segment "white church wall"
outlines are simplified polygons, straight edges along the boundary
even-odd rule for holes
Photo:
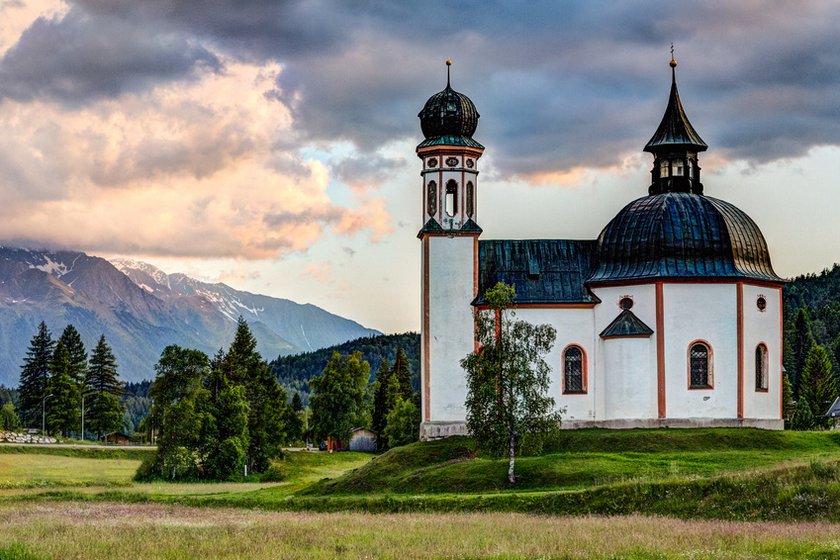
[[[597,393],[593,377],[597,355],[594,342],[594,317],[592,308],[529,308],[516,310],[518,318],[533,324],[550,324],[557,330],[557,337],[554,346],[546,359],[552,368],[550,394],[555,400],[559,408],[566,408],[565,413],[561,416],[565,420],[590,420],[595,418],[595,397]],[[571,344],[581,347],[584,354],[587,383],[587,392],[583,394],[563,394],[562,389],[563,363],[563,350]]]
[[[781,388],[781,312],[780,289],[745,284],[743,289],[744,351],[745,362],[744,367],[744,417],[749,418],[780,418]],[[768,382],[767,391],[756,391],[755,356],[756,347],[761,343],[766,344],[768,363]],[[766,306],[763,311],[758,308],[757,301],[760,296],[766,300]]]
[[[474,238],[462,236],[451,238],[440,236],[433,236],[428,239],[429,245],[429,369],[430,421],[465,421],[466,381],[460,362],[466,355],[474,350],[474,331],[473,312],[470,303],[473,297]]]
[[[605,379],[610,367],[606,362],[606,346],[615,344],[616,340],[606,341],[597,336],[622,312],[619,303],[622,298],[628,297],[633,300],[632,312],[654,331],[656,324],[655,287],[652,283],[626,286],[593,288],[593,293],[603,302],[595,307],[595,334],[597,338],[598,362],[596,378],[597,386],[603,389],[597,393],[597,418],[634,418],[639,409],[647,410],[653,405],[652,414],[647,417],[655,418],[657,414],[656,403],[656,354],[655,335],[644,340],[645,356],[640,355],[624,371],[628,377],[623,380],[621,385],[614,385]],[[615,411],[609,403],[628,401]],[[629,403],[628,389],[632,394],[633,403]],[[637,350],[641,344],[629,345]],[[623,353],[625,345],[619,345]],[[646,404],[652,398],[652,404]]]
[[[735,284],[665,283],[663,287],[663,310],[665,345],[666,413],[667,418],[737,418],[737,290]],[[689,389],[688,358],[689,345],[696,340],[705,341],[712,348],[713,389]]]
[[[651,359],[651,347],[655,348],[653,337],[648,338],[617,338],[605,340],[601,344],[604,367],[604,376],[605,411],[603,417],[608,420],[623,419],[657,418],[657,382],[655,364]]]

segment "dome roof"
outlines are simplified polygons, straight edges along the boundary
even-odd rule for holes
[[[442,137],[446,136],[471,138],[476,130],[478,120],[480,116],[471,100],[466,96],[453,90],[448,83],[446,88],[430,97],[418,115],[420,119],[422,131],[426,139]]]
[[[743,212],[730,203],[702,195],[679,192],[670,192],[640,198],[630,203],[606,226],[599,236],[594,272],[587,283],[593,283],[662,278],[698,278],[721,277],[744,278],[775,282],[783,281],[773,271],[766,242],[757,225]]]

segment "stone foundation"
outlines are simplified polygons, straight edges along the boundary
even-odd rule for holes
[[[769,430],[782,430],[784,426],[784,421],[780,419],[753,419],[685,418],[675,418],[671,419],[626,419],[604,420],[563,420],[560,426],[563,429],[602,428],[608,429],[661,428],[699,428],[722,427],[736,427],[755,428]],[[420,440],[425,441],[434,440],[454,436],[464,436],[469,435],[465,422],[450,421],[424,422],[420,428]]]

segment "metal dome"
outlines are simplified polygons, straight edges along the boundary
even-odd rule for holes
[[[638,199],[627,205],[601,232],[596,251],[596,265],[588,283],[595,283],[662,278],[703,278],[722,277],[741,278],[775,282],[783,282],[772,269],[768,248],[762,233],[752,219],[732,204],[702,195],[679,192],[668,192]]]
[[[430,97],[418,115],[421,122],[421,129],[426,139],[448,136],[471,138],[476,130],[478,120],[480,116],[471,100],[466,96],[453,90],[448,83],[446,88]]]

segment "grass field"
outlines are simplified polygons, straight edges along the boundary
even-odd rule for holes
[[[561,433],[541,454],[517,459],[520,484],[512,490],[503,483],[507,463],[474,454],[472,441],[460,438],[408,446],[382,454],[290,452],[274,466],[275,482],[181,483],[131,481],[145,450],[0,447],[0,560],[87,558],[465,558],[740,559],[804,558],[810,560],[840,558],[840,434],[717,430],[587,430]]]
[[[31,503],[0,506],[0,559],[34,560],[47,559],[265,559],[377,558],[408,560],[427,558],[541,558],[639,560],[800,559],[811,560],[840,558],[840,526],[820,523],[758,523],[681,520],[639,517],[549,517],[514,514],[401,514],[373,515],[354,513],[322,514],[195,508],[168,505],[60,502]]]

